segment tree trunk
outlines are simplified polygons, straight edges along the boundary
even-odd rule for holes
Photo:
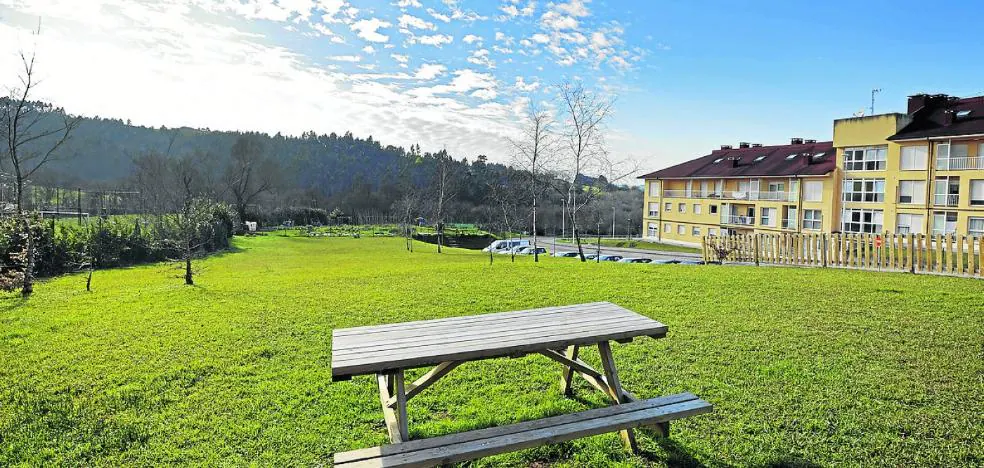
[[[538,245],[537,240],[537,206],[536,202],[535,191],[533,197],[532,222],[532,229],[534,256],[534,262],[537,263],[539,255],[537,249]]]
[[[579,257],[581,262],[586,262],[581,242],[581,240],[576,223],[576,219],[572,211],[570,214],[570,218],[572,231],[572,235],[578,250]]]
[[[185,260],[185,285],[194,285],[193,277],[192,262],[192,253],[189,245],[186,249]]]
[[[35,248],[34,236],[31,224],[29,219],[25,217],[24,220],[24,224],[26,228],[27,242],[27,248],[25,264],[24,278],[22,290],[22,297],[26,298],[30,297],[33,292],[33,276]]]

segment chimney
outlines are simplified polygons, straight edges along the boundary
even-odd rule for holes
[[[817,142],[817,140],[813,139],[807,139],[803,141],[805,142],[803,143],[808,144],[816,144]]]
[[[793,145],[798,145],[803,144],[804,140],[803,139],[798,137],[793,137],[795,138],[791,138],[791,140],[790,144]]]
[[[762,146],[762,144],[760,143],[754,143],[750,145],[752,146],[750,147],[755,148],[761,148]]]
[[[722,150],[730,150],[734,148],[730,145],[721,145],[720,148]]]
[[[946,109],[943,114],[943,125],[948,126],[952,125],[956,119],[955,117],[956,113],[953,109]]]
[[[750,147],[750,143],[746,142],[740,142],[738,147],[741,149],[746,149]]]
[[[935,108],[941,105],[949,102],[952,98],[945,94],[935,94],[931,95],[923,93],[908,97],[907,113],[911,116],[916,112],[923,108],[930,109]]]

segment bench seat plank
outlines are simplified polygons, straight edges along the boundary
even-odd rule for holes
[[[498,454],[631,428],[659,423],[712,411],[712,405],[690,393],[683,393],[675,395],[644,400],[503,426],[438,437],[334,454],[334,465],[347,468],[362,467],[421,467],[465,461]]]

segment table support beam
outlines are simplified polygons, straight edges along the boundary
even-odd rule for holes
[[[616,404],[628,403],[630,400],[624,396],[618,376],[610,346],[607,341],[598,342],[598,347],[603,369],[605,373],[605,378],[609,392],[609,396],[612,397]],[[632,429],[620,430],[620,435],[627,448],[634,453],[638,453],[638,446]]]
[[[449,373],[464,362],[460,361],[448,361],[440,364],[429,371],[412,383],[406,386],[406,399],[408,401]],[[385,405],[391,408],[397,404],[397,400],[395,396],[391,396]]]
[[[409,440],[406,405],[406,398],[403,369],[377,375],[377,379],[384,418],[391,442],[395,444]],[[390,408],[387,403],[391,397],[396,399],[396,408]]]

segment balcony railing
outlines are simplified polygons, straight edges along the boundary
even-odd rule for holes
[[[662,195],[667,198],[684,198],[707,199],[742,200],[791,202],[797,200],[797,193],[793,192],[767,191],[738,191],[712,192],[689,191],[683,190],[665,190]]]
[[[959,195],[955,194],[934,194],[933,201],[934,199],[934,205],[938,206],[942,206],[953,207],[958,206],[959,200]]]
[[[648,216],[651,217],[658,217],[659,211],[657,210],[651,210],[648,212]]]
[[[750,216],[730,215],[723,215],[720,221],[724,224],[741,225],[747,225],[749,226],[754,225],[755,217]]]
[[[936,162],[936,170],[984,170],[984,157],[979,156],[977,157],[967,157],[945,158],[938,159]]]

